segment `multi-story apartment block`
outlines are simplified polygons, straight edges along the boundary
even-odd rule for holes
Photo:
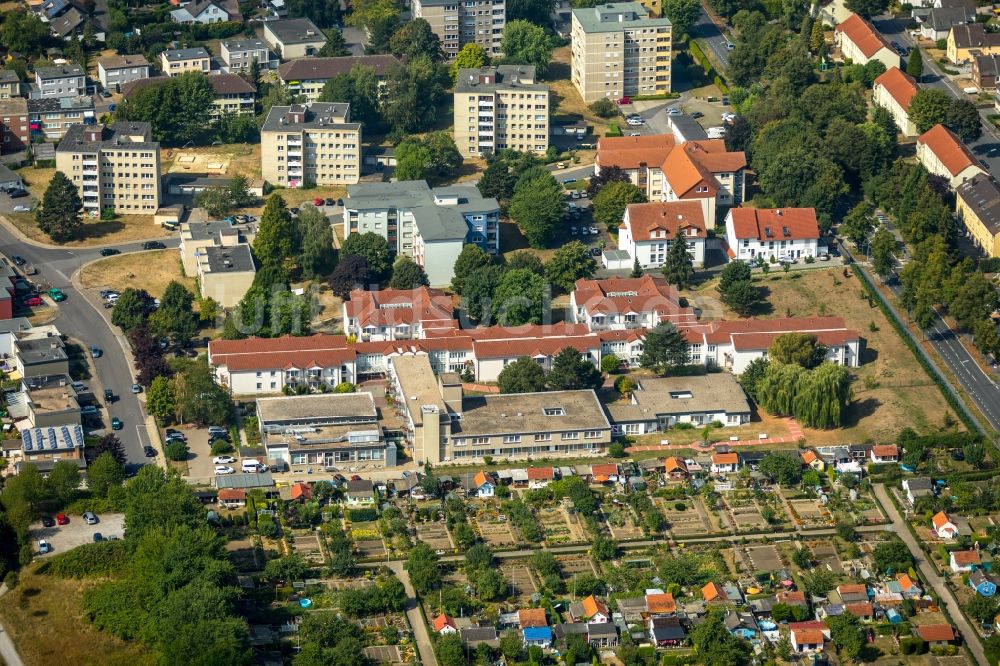
[[[915,136],[919,133],[914,122],[909,119],[908,111],[910,102],[918,90],[915,80],[910,76],[896,67],[892,67],[875,79],[873,86],[873,100],[874,104],[887,110],[891,115],[900,132],[905,136]]]
[[[446,58],[452,60],[465,44],[474,43],[482,47],[488,56],[501,56],[500,44],[506,20],[505,0],[414,0],[411,6],[413,18],[421,18],[427,21],[434,33],[440,38],[442,50]]]
[[[726,239],[731,257],[750,262],[760,259],[767,261],[789,261],[805,257],[815,257],[819,252],[820,233],[815,210],[810,208],[761,209],[745,208],[732,208],[726,217]]]
[[[353,67],[358,66],[373,68],[381,91],[384,86],[389,69],[400,62],[396,57],[390,54],[373,55],[318,58],[304,58],[282,63],[277,70],[278,77],[286,87],[289,93],[294,96],[304,96],[305,100],[312,101],[317,99],[330,78],[350,72]]]
[[[56,169],[65,173],[79,190],[86,213],[96,216],[105,208],[112,208],[117,214],[151,214],[159,208],[161,200],[160,177],[160,145],[151,140],[151,125],[143,122],[122,122],[109,125],[72,125],[56,149]]]
[[[201,248],[195,252],[196,270],[200,291],[203,296],[211,298],[225,308],[233,308],[241,301],[253,283],[256,273],[256,267],[249,244],[238,243],[231,245],[213,246]]]
[[[672,202],[653,202],[628,205],[619,232],[619,248],[628,252],[632,260],[638,260],[640,266],[645,269],[661,268],[665,264],[671,245],[679,238],[683,238],[694,265],[699,267],[704,265],[707,235],[703,208],[695,201],[676,201]]]
[[[5,69],[0,69],[0,100],[6,100],[20,96],[20,80],[16,71]]]
[[[587,324],[589,331],[643,329],[653,328],[661,323],[671,323],[678,327],[697,323],[695,312],[691,307],[681,306],[678,291],[663,278],[646,275],[639,278],[623,278],[615,277],[597,280],[578,279],[570,296],[570,322]]]
[[[70,127],[78,123],[91,124],[96,123],[95,106],[93,97],[84,95],[76,97],[33,99],[28,99],[29,129],[33,135],[41,135],[50,140],[61,139]]]
[[[665,95],[671,91],[671,52],[672,26],[667,18],[649,18],[646,9],[637,2],[619,2],[572,10],[571,38],[572,42],[572,81],[586,103],[602,98],[616,99],[641,95]]]
[[[963,224],[973,242],[989,257],[1000,257],[1000,184],[987,174],[978,174],[956,187],[956,214]]]
[[[321,185],[343,185],[356,183],[360,180],[362,127],[359,123],[351,123],[349,104],[315,102],[308,106],[296,105],[271,108],[261,130],[262,160],[262,176],[265,181],[284,187],[300,187],[306,183]]]
[[[863,65],[873,60],[881,61],[888,68],[901,66],[900,56],[880,33],[867,21],[856,14],[851,14],[848,19],[838,24],[835,29],[835,43],[840,47],[842,59],[849,59],[854,63]]]
[[[918,159],[928,172],[945,179],[953,190],[977,174],[986,174],[982,164],[972,153],[962,140],[952,131],[942,124],[938,124],[918,137],[916,154]]]
[[[28,101],[23,98],[14,97],[14,98],[0,100],[0,155],[17,152],[25,149],[30,142]]]
[[[276,67],[278,62],[261,38],[244,38],[223,39],[220,43],[220,58],[225,69],[229,72],[249,71],[255,60],[261,69],[268,69]]]
[[[253,115],[256,96],[256,88],[244,78],[236,74],[219,74],[208,78],[215,94],[211,116],[216,118],[226,114],[243,115]]]
[[[98,71],[99,79],[104,89],[120,92],[123,84],[133,81],[145,79],[151,77],[151,66],[144,56],[140,55],[118,55],[103,57],[98,60]]]
[[[426,271],[431,285],[447,285],[453,277],[454,263],[465,244],[475,243],[488,253],[495,255],[499,253],[499,205],[496,199],[482,197],[474,186],[458,186],[430,188],[425,181],[404,181],[392,183],[367,183],[349,186],[345,201],[344,234],[373,232],[385,238],[395,254],[409,256]]]
[[[343,325],[345,333],[363,341],[383,341],[420,339],[433,335],[446,334],[458,328],[451,296],[443,292],[425,287],[408,290],[389,289],[374,291],[355,289],[343,304]]]
[[[296,18],[264,22],[264,40],[282,60],[289,60],[315,56],[326,43],[326,35],[308,18]]]
[[[79,96],[85,94],[86,84],[86,72],[80,65],[72,64],[67,64],[58,66],[42,67],[35,69],[35,87],[32,91],[31,97],[37,99],[54,99]]]
[[[202,47],[168,50],[161,53],[160,58],[160,68],[165,75],[171,77],[192,71],[202,72],[208,74],[211,70],[211,55]]]
[[[392,395],[403,413],[406,433],[418,463],[437,463],[460,459],[481,459],[485,457],[520,458],[531,456],[595,455],[609,445],[611,440],[611,426],[594,391],[586,390],[515,394],[490,394],[474,397],[464,397],[461,379],[454,373],[445,373],[435,376],[427,356],[399,356],[390,359],[388,373]]]
[[[459,71],[454,94],[454,129],[456,145],[464,157],[474,157],[496,153],[506,148],[542,154],[549,148],[549,86],[536,82],[535,67],[524,65],[502,65],[496,68],[464,69]]]

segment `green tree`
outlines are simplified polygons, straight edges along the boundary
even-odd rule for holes
[[[454,62],[451,67],[452,81],[456,83],[460,70],[465,69],[479,69],[485,65],[488,61],[488,57],[484,49],[476,43],[466,43],[458,53]]]
[[[810,52],[814,55],[820,54],[825,45],[825,36],[823,28],[823,24],[821,20],[816,20],[813,24],[811,31],[810,42]]]
[[[873,269],[883,280],[887,279],[894,271],[896,263],[895,257],[897,250],[897,243],[895,237],[886,229],[880,228],[872,238],[870,251],[871,251]]]
[[[195,195],[194,203],[198,207],[204,208],[209,216],[217,218],[228,214],[232,210],[232,205],[228,190],[223,187],[211,187],[203,190]]]
[[[325,83],[318,101],[346,103],[350,104],[350,114],[352,122],[358,122],[373,129],[381,127],[379,79],[376,70],[372,67],[355,64],[349,72],[333,76]]]
[[[796,364],[804,368],[811,368],[817,366],[826,356],[826,348],[819,344],[816,334],[800,333],[787,333],[775,337],[768,349],[768,358],[777,363]]]
[[[647,332],[644,346],[640,359],[640,366],[662,373],[673,367],[686,364],[689,359],[688,345],[683,336],[672,323],[662,323]]]
[[[545,276],[545,268],[541,260],[537,254],[527,250],[521,250],[513,253],[506,257],[506,261],[504,267],[507,271],[520,270],[527,270],[538,275]]]
[[[727,289],[721,293],[723,303],[732,309],[741,317],[747,317],[753,314],[758,305],[763,302],[760,294],[760,290],[749,280],[742,280],[731,283]]]
[[[40,230],[56,241],[63,241],[71,239],[82,226],[82,218],[81,213],[83,205],[76,187],[62,171],[56,171],[46,188],[41,205],[36,211],[36,220]]]
[[[421,18],[416,18],[405,23],[402,28],[393,35],[389,42],[389,51],[400,58],[412,58],[420,56],[425,56],[436,62],[441,60],[443,56],[439,37],[433,32],[428,22]]]
[[[466,666],[465,647],[459,634],[451,634],[439,637],[435,646],[435,652],[439,663],[443,666]]]
[[[329,275],[336,266],[337,257],[333,247],[333,234],[332,227],[328,219],[319,209],[309,205],[303,205],[295,222],[298,228],[296,235],[301,241],[298,255],[296,261],[305,277],[317,280]]]
[[[563,220],[565,209],[562,188],[551,174],[545,174],[526,181],[518,181],[510,207],[510,216],[515,220],[531,246],[535,248],[546,248],[554,239],[556,231]]]
[[[139,290],[132,288],[127,288],[121,292],[112,310],[111,319],[112,323],[127,333],[139,326],[144,324],[152,309],[153,299],[145,290]]]
[[[418,542],[410,551],[405,566],[410,576],[413,585],[418,594],[424,594],[439,587],[441,582],[441,573],[438,564],[438,557],[426,543]]]
[[[700,14],[701,9],[700,4],[695,0],[666,0],[663,4],[663,15],[667,17],[671,22],[673,29],[673,33],[678,38],[689,34],[691,28],[697,20]]]
[[[922,80],[923,68],[923,61],[921,51],[919,47],[914,47],[909,50],[906,66],[906,73],[915,79],[918,83]]]
[[[548,287],[542,277],[525,269],[508,270],[504,274],[494,292],[492,305],[495,322],[503,326],[518,326],[529,323],[540,324],[544,315],[545,304],[548,299]]]
[[[503,368],[499,374],[497,380],[501,393],[530,393],[544,391],[546,382],[545,373],[539,364],[529,357],[521,357]]]
[[[743,281],[749,281],[751,278],[751,268],[744,260],[734,260],[726,265],[720,273],[718,288],[720,293],[724,293],[735,283]]]
[[[268,580],[282,580],[289,581],[304,580],[309,572],[309,567],[302,555],[295,553],[269,560],[264,567],[263,577]]]
[[[898,539],[878,543],[873,550],[873,555],[877,571],[883,572],[898,572],[907,571],[914,563],[912,554],[904,542]]]
[[[758,387],[766,372],[770,362],[764,357],[753,359],[739,376],[739,383],[748,396],[756,402],[759,402],[759,398]]]
[[[852,396],[849,371],[843,366],[831,363],[823,363],[809,373],[796,394],[794,416],[798,421],[811,428],[831,428],[840,426]]]
[[[340,57],[352,55],[341,31],[336,28],[331,28],[324,31],[326,35],[327,39],[325,43],[318,53],[317,57]]]
[[[88,466],[87,473],[88,488],[97,497],[106,497],[110,488],[121,486],[125,478],[125,473],[123,465],[117,461],[110,452],[104,452],[99,456]]]
[[[417,264],[409,256],[399,256],[393,264],[392,276],[389,282],[389,288],[406,290],[413,289],[422,286],[429,286],[428,278],[423,268]]]
[[[388,51],[391,38],[398,30],[401,22],[399,6],[390,0],[359,0],[353,4],[353,11],[346,19],[347,24],[366,30],[369,39],[365,50],[370,53],[384,53]]]
[[[593,198],[593,219],[597,222],[604,224],[610,230],[617,229],[623,219],[625,211],[628,205],[634,203],[645,203],[647,199],[645,193],[636,186],[630,182],[612,181],[603,186]]]
[[[551,284],[567,293],[572,291],[576,280],[583,278],[589,279],[593,277],[597,269],[597,264],[586,246],[579,241],[572,241],[558,248],[553,255],[545,265],[545,276]]]
[[[523,639],[519,631],[509,631],[500,637],[499,644],[500,651],[507,660],[508,663],[515,663],[521,655],[524,649],[524,644]]]
[[[456,293],[462,294],[466,279],[474,272],[482,268],[493,264],[493,258],[476,244],[470,243],[465,245],[456,260],[453,269],[453,277],[451,283],[452,290]]]
[[[423,131],[429,128],[437,116],[436,106],[444,100],[444,87],[448,79],[447,72],[439,69],[436,63],[426,56],[418,56],[405,63],[393,66],[388,73],[383,116],[396,133],[402,135]],[[378,0],[385,2],[390,0]]]
[[[385,238],[372,232],[367,232],[363,234],[352,233],[344,241],[341,248],[341,258],[350,255],[360,256],[366,261],[372,278],[378,282],[382,282],[391,272],[391,251]]]
[[[719,612],[713,612],[691,632],[690,638],[694,653],[698,658],[700,663],[722,666],[741,666],[747,662],[747,656],[752,652],[746,642],[731,634],[726,627]]]
[[[985,448],[981,442],[970,442],[962,448],[966,460],[973,469],[980,469],[985,459]]]
[[[503,269],[495,265],[487,265],[474,270],[465,277],[461,293],[462,309],[468,319],[474,323],[490,322],[493,312],[494,295],[504,275]]]
[[[644,275],[644,271],[639,262],[638,258],[635,258],[632,270],[630,274],[630,278],[639,278]]]
[[[295,255],[297,248],[297,240],[294,223],[283,198],[279,193],[273,193],[269,197],[262,213],[257,233],[253,245],[253,252],[256,259],[260,262],[262,267],[273,266],[282,266]]]
[[[867,202],[861,202],[851,209],[841,222],[839,232],[851,241],[856,247],[860,247],[868,240],[875,225],[872,206]]]
[[[801,463],[798,456],[788,455],[780,453],[771,453],[762,458],[758,466],[760,471],[778,482],[781,486],[790,487],[798,484],[802,476]]]
[[[194,335],[198,329],[198,320],[193,310],[194,295],[176,280],[172,280],[166,287],[160,306],[150,318],[150,326],[156,334],[163,336],[171,336],[176,344],[184,346]]]
[[[679,289],[686,289],[694,274],[693,262],[689,253],[687,242],[679,233],[671,244],[667,254],[665,264],[662,270],[663,275],[669,283],[674,285]]]
[[[117,120],[142,121],[151,123],[153,139],[166,145],[179,146],[191,142],[196,144],[207,143],[212,134],[211,112],[215,94],[207,75],[200,72],[187,72],[157,84],[139,88],[114,112]]]
[[[424,138],[407,138],[396,147],[396,177],[400,180],[426,180],[433,185],[453,177],[462,163],[462,158],[450,132],[440,131],[429,134]]]
[[[846,5],[849,10],[857,14],[867,21],[873,17],[884,13],[887,11],[889,4],[888,0],[847,0]]]
[[[618,547],[614,539],[602,535],[598,535],[593,538],[590,553],[593,558],[600,562],[612,560],[617,555]]]
[[[596,116],[603,118],[611,118],[617,115],[617,108],[614,102],[610,99],[605,97],[594,101],[588,107]]]
[[[565,347],[553,359],[552,368],[547,377],[547,383],[552,390],[563,390],[598,389],[604,381],[600,371],[589,360],[582,358],[580,351],[572,347]]]
[[[226,424],[232,419],[233,402],[227,390],[216,384],[205,359],[201,358],[184,364],[173,380],[177,421],[194,423],[201,426]]]
[[[612,374],[620,369],[622,360],[612,353],[604,353],[601,358],[601,370],[607,374]]]
[[[552,45],[542,26],[524,20],[515,19],[508,20],[504,28],[501,43],[501,50],[504,54],[505,62],[533,65],[539,77],[544,77],[552,55]]]
[[[8,52],[19,52],[26,55],[39,54],[49,42],[51,38],[48,26],[32,13],[21,10],[7,12],[0,26],[0,40]]]
[[[853,660],[859,655],[865,644],[857,618],[848,613],[837,616],[828,617],[826,621],[831,633],[831,639],[837,648],[839,654],[849,659]]]
[[[919,132],[923,133],[935,126],[946,121],[951,102],[951,98],[944,92],[935,88],[922,88],[912,97],[908,109],[908,117],[917,127]]]
[[[947,111],[945,121],[948,127],[953,131],[965,142],[971,142],[976,140],[982,135],[982,120],[974,103],[966,99],[953,99],[950,104]]]
[[[964,608],[965,612],[971,617],[984,625],[993,622],[998,610],[998,605],[995,599],[975,594],[965,603]]]
[[[47,493],[62,505],[70,501],[76,493],[79,487],[81,478],[79,469],[74,461],[60,460],[55,463],[46,480]]]
[[[808,371],[796,364],[770,363],[766,369],[763,376],[757,383],[758,404],[772,415],[790,416],[795,414],[795,399]]]

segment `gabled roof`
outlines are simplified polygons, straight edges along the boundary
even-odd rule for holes
[[[245,489],[239,488],[224,488],[219,490],[217,496],[219,500],[227,501],[238,500],[246,500],[246,493]]]
[[[634,137],[603,137],[598,140],[598,165],[604,167],[617,166],[623,169],[635,169],[641,166],[660,168],[675,146],[675,140],[672,134],[655,135]]]
[[[732,217],[735,239],[755,239],[761,242],[783,240],[801,240],[818,239],[820,235],[816,214],[814,208],[789,208],[769,209],[741,208],[731,208],[728,214]]]
[[[940,529],[944,527],[949,524],[955,525],[950,520],[947,514],[943,511],[939,511],[938,513],[934,515],[932,519],[932,523],[936,529]]]
[[[519,623],[521,628],[538,627],[547,627],[548,625],[545,610],[541,608],[533,609],[521,609],[517,611]]]
[[[600,613],[608,617],[610,617],[607,606],[603,603],[597,600],[593,595],[590,595],[582,600],[582,605],[584,612],[584,616],[589,619]]]
[[[850,603],[845,606],[846,611],[852,615],[863,618],[870,617],[873,615],[873,608],[871,603],[867,602],[859,602],[857,603]]]
[[[618,475],[619,471],[619,466],[615,463],[608,463],[604,464],[595,464],[591,466],[591,476],[602,476],[609,477]]]
[[[901,70],[897,67],[893,66],[875,79],[874,86],[882,86],[898,105],[904,110],[908,110],[910,102],[918,89],[916,82],[912,77]]]
[[[922,144],[933,153],[952,176],[956,176],[969,167],[981,167],[980,163],[972,154],[967,147],[956,134],[942,124],[938,124],[917,138],[918,144]]]
[[[555,476],[553,467],[529,467],[527,470],[527,475],[529,480],[552,480]]]
[[[746,167],[746,158],[743,152],[726,152],[724,140],[687,141],[672,152],[662,165],[664,177],[677,197],[684,198],[698,186],[707,187],[708,191],[701,194],[698,198],[713,196],[719,185],[713,174],[725,172],[736,172]]]
[[[865,57],[870,58],[883,48],[892,50],[890,45],[872,25],[856,14],[852,14],[848,19],[837,25],[835,32],[842,34],[858,47]]]
[[[648,312],[656,314],[660,321],[670,321],[678,325],[686,323],[695,324],[696,319],[693,309],[689,307],[682,307],[679,302],[679,295],[676,289],[660,276],[645,275],[639,278],[629,278],[615,277],[600,279],[591,279],[581,278],[576,281],[573,297],[577,307],[582,307],[592,316],[596,314],[622,315],[623,314]]]
[[[456,628],[454,620],[449,616],[445,614],[441,614],[434,619],[433,623],[433,627],[436,632],[438,632],[447,627]]]
[[[653,593],[645,596],[647,610],[651,613],[674,613],[677,609],[676,602],[673,595],[669,593]]]
[[[932,642],[953,641],[955,638],[955,633],[953,627],[949,624],[933,624],[931,625],[918,625],[913,628],[919,637],[925,641]]]
[[[1000,44],[1000,34],[990,32],[986,31],[984,24],[976,23],[952,26],[951,31],[953,40],[957,48],[976,48],[991,47]]]
[[[723,600],[727,599],[725,592],[720,586],[713,582],[708,582],[702,589],[702,596],[705,601],[710,601],[718,599]]]
[[[476,488],[479,488],[487,484],[492,484],[492,480],[485,471],[480,471],[476,473],[473,479],[473,484],[474,482]]]
[[[953,551],[951,555],[957,566],[967,566],[981,564],[981,558],[979,552],[975,550],[967,550],[963,551]]]
[[[799,645],[806,645],[804,644],[815,645],[822,644],[825,642],[825,638],[821,630],[815,629],[795,629],[791,631],[794,642]]]
[[[905,591],[912,589],[917,588],[915,581],[907,574],[903,573],[897,575],[897,580],[899,584],[901,590]]]
[[[811,450],[806,450],[801,452],[801,457],[804,463],[808,465],[817,460],[819,460],[819,458],[815,452]]]
[[[739,463],[739,455],[735,452],[731,452],[729,453],[716,453],[712,455],[712,463],[716,465],[730,465]]]
[[[674,239],[681,235],[686,239],[706,238],[707,234],[705,226],[704,211],[702,205],[697,201],[654,202],[627,205],[626,214],[632,238],[637,242],[664,239]],[[664,233],[654,238],[653,231]]]
[[[871,452],[877,457],[883,457],[881,458],[897,456],[899,452],[897,446],[893,444],[884,444],[880,445],[874,445]]]
[[[665,471],[668,474],[674,471],[681,471],[687,473],[688,469],[686,463],[681,459],[677,457],[669,457],[664,461]]]

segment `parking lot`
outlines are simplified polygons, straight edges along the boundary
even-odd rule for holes
[[[49,554],[54,555],[94,541],[94,533],[100,533],[105,539],[111,535],[122,539],[124,514],[104,514],[98,516],[99,522],[95,525],[87,525],[82,517],[78,515],[69,516],[69,523],[65,525],[56,525],[49,528],[45,527],[39,522],[32,525],[31,536],[36,554],[38,547],[37,540],[44,539],[51,545],[52,549]]]
[[[24,207],[29,210],[32,210],[37,202],[35,198],[30,195],[13,198],[5,191],[0,190],[0,213],[23,212],[18,207]]]

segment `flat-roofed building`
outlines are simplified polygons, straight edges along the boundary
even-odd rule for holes
[[[151,127],[149,123],[128,121],[104,125],[73,125],[56,148],[56,168],[66,174],[80,192],[85,212],[98,217],[104,209],[111,208],[118,214],[152,214],[160,207],[161,197],[160,174],[160,144],[151,140]]]
[[[488,57],[498,57],[502,55],[500,46],[506,21],[505,0],[413,0],[411,7],[413,19],[425,19],[430,26],[432,32],[439,37],[442,50],[446,59],[452,60],[466,44],[474,43],[482,47]]]
[[[885,109],[889,112],[900,132],[905,136],[915,136],[919,133],[915,124],[910,119],[908,113],[910,102],[918,90],[915,79],[896,67],[892,67],[875,79],[873,87],[873,100],[876,105]]]
[[[289,60],[314,56],[320,51],[327,41],[325,33],[308,18],[295,18],[264,22],[263,39],[276,54],[283,60]]]
[[[969,232],[969,236],[980,249],[990,257],[1000,257],[1000,184],[987,174],[977,174],[956,188],[956,214]]]
[[[258,38],[241,37],[221,40],[220,45],[220,58],[226,71],[232,73],[250,71],[254,62],[257,62],[261,69],[272,69],[278,66],[278,60],[273,55],[264,41]]]
[[[737,426],[750,422],[751,409],[744,392],[733,375],[726,373],[714,373],[700,376],[653,378],[639,378],[628,399],[605,405],[615,435],[639,435],[663,431],[679,423],[688,423],[699,426],[717,421],[726,426]]]
[[[98,60],[98,76],[104,90],[120,92],[123,84],[133,81],[145,79],[151,77],[151,65],[141,53],[137,55],[116,55],[103,57]]]
[[[962,140],[953,132],[942,124],[938,124],[917,138],[917,157],[929,173],[940,176],[946,180],[953,189],[978,174],[986,173],[981,163],[974,156]]]
[[[23,379],[19,392],[7,394],[9,416],[16,419],[25,418],[27,425],[22,427],[38,428],[74,424],[80,424],[81,416],[77,394],[69,377],[65,375],[39,376]]]
[[[396,445],[385,438],[381,418],[371,393],[362,391],[357,393],[312,395],[260,398],[256,402],[261,438],[266,450],[269,464],[280,463],[293,467],[302,465],[383,467],[396,465]]]
[[[665,18],[649,18],[647,9],[637,2],[618,2],[586,8],[573,8],[571,21],[572,59],[572,81],[586,103],[603,98],[615,99],[643,95],[664,95],[671,92],[671,55],[672,29],[671,22]]]
[[[348,185],[360,181],[362,125],[350,121],[350,104],[315,102],[309,105],[275,106],[271,108],[261,129],[261,147],[262,177],[268,182],[278,186],[296,188],[305,185]]]
[[[60,460],[83,461],[85,447],[83,429],[79,424],[68,423],[63,425],[46,427],[22,429],[20,433],[22,442],[21,454],[24,461],[39,464],[39,471],[51,471],[51,465]],[[48,468],[42,468],[40,463],[49,463]],[[82,467],[87,465],[83,462]]]
[[[237,244],[230,246],[215,246],[202,248],[196,251],[197,267],[197,276],[201,293],[205,297],[211,297],[224,308],[231,308],[237,305],[252,285],[256,274],[256,268],[249,244]]]
[[[277,69],[278,77],[293,96],[303,96],[305,101],[314,101],[318,99],[326,83],[333,77],[348,73],[357,66],[374,69],[380,92],[384,91],[385,83],[390,69],[401,62],[392,54],[376,54],[374,55],[330,57],[314,57],[295,60],[283,63]]]
[[[28,99],[27,103],[29,116],[29,131],[35,134],[40,133],[47,139],[56,140],[63,138],[71,127],[78,124],[96,124],[95,104],[92,96],[82,95],[77,97],[46,98],[40,99]]]
[[[232,246],[240,244],[252,244],[255,235],[222,220],[199,222],[186,222],[180,225],[180,251],[182,264],[186,275],[193,275],[197,274],[198,256],[199,251],[208,247],[219,247]]]
[[[486,457],[522,458],[532,456],[594,455],[605,449],[611,442],[611,428],[594,390],[560,391],[537,393],[464,396],[460,377],[455,373],[445,373],[435,376],[426,356],[400,356],[389,359],[390,388],[397,406],[402,410],[408,436],[413,444],[414,458],[419,462],[435,463],[461,459],[465,461],[480,460]]]
[[[549,144],[549,85],[536,82],[535,67],[526,65],[502,65],[498,67],[484,67],[480,69],[461,69],[458,74],[454,95],[454,129],[456,145],[464,157],[476,157],[493,154],[508,148],[524,152],[545,153]]]
[[[160,68],[164,75],[172,77],[191,71],[200,72],[207,74],[211,71],[211,57],[205,48],[201,47],[178,49],[163,51],[160,55]]]

